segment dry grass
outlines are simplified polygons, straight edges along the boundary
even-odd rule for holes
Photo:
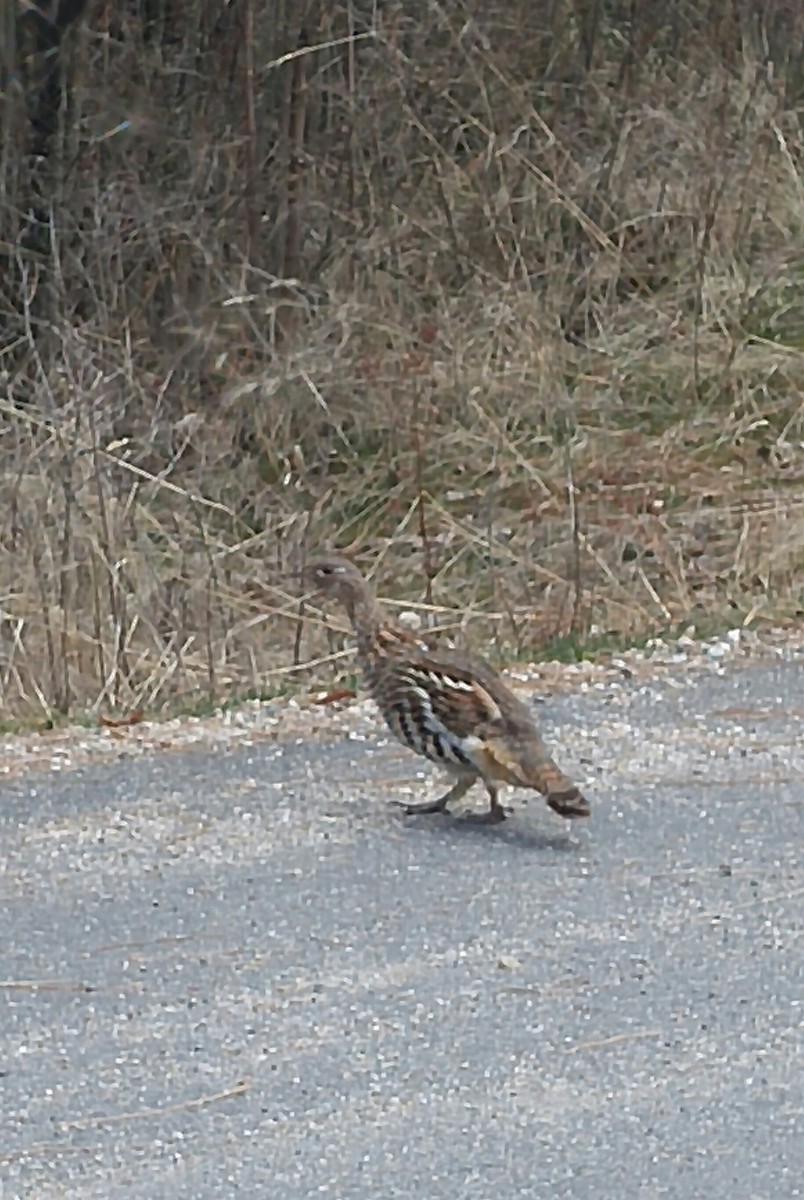
[[[627,68],[614,28],[597,28],[591,64],[571,73],[588,33],[568,23],[538,91],[529,64],[546,55],[536,16],[512,23],[501,10],[428,7],[428,18],[413,27],[397,4],[372,31],[322,21],[314,45],[362,32],[373,37],[305,55],[305,121],[298,122],[298,58],[278,64],[293,39],[257,11],[251,68],[236,57],[237,28],[194,50],[207,64],[178,103],[176,73],[191,49],[187,32],[171,52],[88,26],[74,40],[77,74],[50,167],[59,183],[48,209],[47,256],[26,251],[19,232],[19,166],[5,156],[6,197],[0,227],[6,254],[0,443],[0,704],[11,715],[171,705],[201,694],[211,701],[285,685],[294,663],[333,648],[320,622],[307,620],[300,640],[295,589],[287,575],[311,543],[353,546],[373,565],[385,593],[416,602],[498,657],[533,656],[567,637],[575,647],[603,635],[625,642],[674,625],[781,621],[801,615],[804,550],[804,412],[800,384],[804,346],[804,195],[796,64],[766,69],[748,41],[725,59],[690,33],[689,54],[669,57],[658,35]],[[252,88],[246,108],[208,62],[213,53]],[[269,101],[283,80],[286,124],[272,127]],[[2,115],[7,130],[23,120],[7,96]],[[105,108],[103,82],[126,80]]]

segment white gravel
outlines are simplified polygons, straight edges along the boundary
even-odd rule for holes
[[[361,697],[326,703],[326,691],[267,701],[248,701],[203,717],[185,716],[116,727],[79,725],[7,735],[0,739],[0,778],[11,778],[29,770],[62,772],[93,762],[115,760],[166,751],[255,744],[267,741],[290,743],[319,738],[378,735],[382,726],[372,702]],[[804,644],[804,637],[789,630],[757,631],[735,628],[714,639],[698,641],[688,634],[671,641],[655,638],[644,649],[627,651],[591,662],[518,664],[503,674],[520,695],[535,701],[554,694],[608,691],[613,696],[635,681],[685,684],[691,673],[723,672],[737,661],[786,658],[796,655]]]

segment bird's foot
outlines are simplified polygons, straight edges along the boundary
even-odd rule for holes
[[[436,801],[414,804],[397,801],[393,802],[399,807],[401,807],[405,815],[418,815],[438,813],[447,813],[446,804],[440,799]]]

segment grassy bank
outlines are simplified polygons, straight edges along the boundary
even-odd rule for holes
[[[277,229],[304,223],[295,261],[272,255],[273,224],[244,250],[241,197],[250,159],[225,154],[214,72],[195,79],[171,130],[145,120],[100,142],[89,116],[111,69],[88,33],[75,51],[85,66],[63,125],[64,150],[76,151],[54,210],[47,315],[31,316],[34,293],[15,308],[16,342],[6,344],[0,434],[0,704],[7,720],[143,707],[148,712],[266,691],[294,665],[329,653],[341,643],[314,612],[301,619],[291,573],[312,546],[350,547],[393,602],[423,604],[422,612],[494,658],[508,661],[640,640],[660,630],[794,622],[804,611],[804,406],[804,277],[801,107],[795,63],[769,68],[747,37],[724,59],[720,32],[669,55],[658,37],[625,74],[616,24],[599,28],[588,67],[570,70],[583,31],[567,24],[564,81],[534,72],[544,32],[490,9],[458,30],[448,10],[436,6],[407,34],[430,55],[405,54],[386,23],[357,57],[343,127],[306,125],[304,180],[286,177]],[[174,84],[149,53],[137,65],[137,104]],[[122,38],[107,50],[122,73],[133,50]],[[194,104],[208,119],[186,125]]]

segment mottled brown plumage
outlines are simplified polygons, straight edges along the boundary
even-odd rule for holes
[[[591,812],[588,801],[552,759],[526,706],[514,695],[487,662],[438,647],[389,621],[359,570],[345,558],[334,554],[315,558],[305,567],[304,577],[315,590],[342,603],[356,633],[358,659],[368,689],[392,733],[408,748],[445,767],[457,779],[451,788],[435,802],[405,806],[408,813],[445,811],[450,802],[461,798],[479,778],[489,793],[490,811],[472,819],[493,822],[504,820],[505,812],[498,798],[499,784],[531,788],[544,795],[549,806],[566,818],[585,817]]]

